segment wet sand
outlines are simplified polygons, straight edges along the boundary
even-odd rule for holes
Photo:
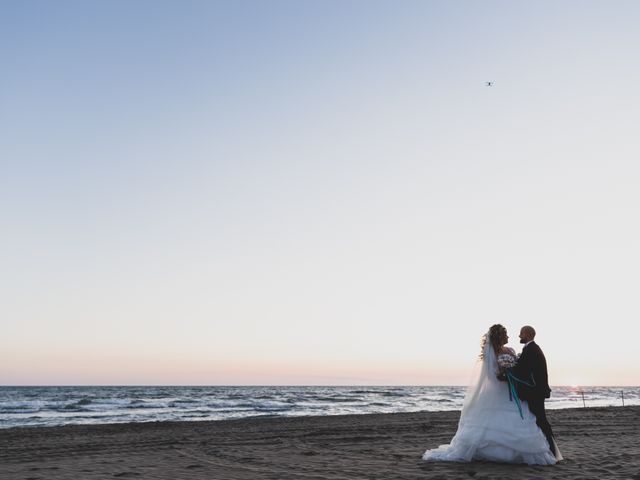
[[[282,418],[267,418],[209,422],[164,422],[85,426],[0,429],[0,478],[4,480],[95,479],[131,478],[140,479],[392,479],[627,479],[640,480],[640,406],[587,408],[548,411],[548,415],[565,460],[554,466],[531,466],[475,462],[463,464],[422,462],[421,456],[425,449],[449,442],[456,429],[459,412],[437,412]]]

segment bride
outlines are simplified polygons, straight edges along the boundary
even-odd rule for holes
[[[555,445],[556,456],[551,452],[546,437],[536,424],[536,419],[523,400],[519,406],[514,398],[510,399],[508,382],[499,380],[498,375],[502,372],[497,359],[500,358],[500,365],[513,364],[516,359],[515,350],[505,347],[508,340],[507,331],[501,324],[495,324],[483,338],[480,369],[466,394],[457,431],[450,444],[426,451],[422,458],[427,461],[452,461],[465,462],[475,460],[548,465],[554,464],[563,458]]]

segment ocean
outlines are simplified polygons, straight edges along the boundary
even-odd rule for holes
[[[466,387],[446,386],[395,386],[391,387],[333,386],[57,386],[10,387],[0,387],[0,428],[27,426],[35,427],[74,424],[97,424],[130,422],[219,420],[257,417],[356,414],[456,410],[461,409]],[[640,405],[640,387],[554,387],[552,397],[546,403],[548,409],[603,406],[622,406],[623,396],[625,405]]]

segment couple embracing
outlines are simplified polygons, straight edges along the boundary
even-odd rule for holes
[[[508,337],[506,327],[496,323],[483,338],[480,368],[466,394],[457,431],[450,443],[425,452],[422,458],[428,461],[462,461],[483,460],[501,462],[551,465],[562,459],[546,416],[544,402],[550,395],[546,361],[542,351],[534,340],[536,333],[533,327],[525,326],[520,330],[520,341],[525,346],[518,357],[513,349],[506,347]]]

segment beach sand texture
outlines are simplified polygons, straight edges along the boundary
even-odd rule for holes
[[[16,428],[0,430],[0,478],[4,480],[103,479],[351,479],[640,479],[640,406],[587,408],[548,411],[549,417],[565,460],[554,466],[530,466],[475,462],[463,464],[422,462],[421,456],[425,449],[448,443],[456,429],[459,412],[437,412],[233,420],[229,421],[141,423],[33,428]]]

